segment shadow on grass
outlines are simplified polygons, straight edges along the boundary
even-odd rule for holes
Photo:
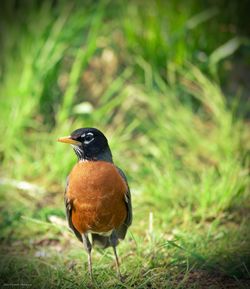
[[[139,242],[127,239],[119,249],[122,262],[122,269],[127,275],[125,283],[121,284],[115,275],[115,270],[110,251],[94,252],[94,274],[96,278],[96,288],[216,288],[250,288],[250,204],[246,202],[241,206],[233,206],[225,213],[225,217],[217,222],[212,234],[208,234],[205,228],[211,224],[205,224],[198,234],[190,225],[190,238],[186,236],[167,241],[162,240],[160,235],[155,243],[146,240],[144,236],[135,235]],[[29,204],[23,206],[15,204],[11,207],[4,206],[2,201],[0,217],[1,221],[0,244],[0,280],[1,288],[57,288],[89,288],[90,284],[87,272],[87,260],[80,243],[75,240],[73,235],[67,235],[66,229],[60,230],[46,221],[48,209],[46,206],[46,214],[42,211],[32,210],[30,217],[40,218],[40,223],[30,223],[23,220],[22,215],[27,215]]]
[[[231,207],[228,211],[225,219],[220,221],[217,234],[204,239],[203,235],[196,245],[185,240],[183,245],[179,245],[177,241],[171,241],[167,242],[168,247],[175,248],[176,259],[178,259],[180,264],[183,263],[183,266],[176,266],[180,268],[182,267],[184,271],[180,273],[178,277],[172,282],[179,288],[250,288],[250,207],[250,203],[246,201],[245,205]],[[203,240],[208,243],[204,246],[202,244]]]

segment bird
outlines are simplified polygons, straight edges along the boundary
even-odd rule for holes
[[[68,137],[60,137],[58,141],[64,143],[71,144],[78,159],[67,178],[64,199],[66,210],[66,216],[69,227],[83,245],[88,255],[88,269],[91,280],[93,283],[92,260],[91,253],[93,246],[98,246],[104,249],[109,247],[113,248],[116,265],[117,274],[120,280],[123,278],[120,271],[120,265],[116,248],[120,240],[125,238],[128,228],[132,223],[132,203],[130,190],[125,173],[118,167],[114,164],[112,154],[107,139],[103,133],[97,128],[88,127],[74,130]]]

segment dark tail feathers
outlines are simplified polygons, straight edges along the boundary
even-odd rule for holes
[[[103,236],[96,234],[92,234],[93,245],[96,246],[100,247],[104,249],[112,245],[110,243],[109,237]]]

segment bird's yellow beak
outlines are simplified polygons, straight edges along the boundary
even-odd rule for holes
[[[66,136],[68,137],[61,137],[56,141],[75,145],[79,145],[82,143],[72,139],[71,136]]]

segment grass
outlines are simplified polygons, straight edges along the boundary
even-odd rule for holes
[[[111,250],[95,250],[93,255],[94,271],[97,288],[248,288],[250,275],[249,234],[249,134],[247,120],[238,108],[240,100],[235,95],[233,103],[223,90],[227,73],[224,67],[226,62],[234,63],[233,52],[248,48],[246,39],[241,40],[229,30],[224,33],[215,33],[225,20],[219,6],[204,7],[194,1],[189,5],[183,3],[158,1],[144,6],[140,1],[131,3],[104,1],[94,4],[90,1],[84,5],[76,1],[72,4],[28,3],[14,9],[14,2],[10,1],[8,5],[3,4],[4,17],[0,19],[2,28],[0,36],[3,42],[1,66],[0,131],[2,138],[0,145],[1,170],[0,203],[0,245],[1,249],[0,274],[1,285],[5,287],[28,286],[32,288],[85,288],[90,285],[87,273],[87,257],[81,245],[66,227],[63,203],[63,195],[65,179],[76,159],[70,148],[56,143],[58,137],[69,133],[78,127],[91,126],[100,128],[108,137],[116,164],[126,171],[132,191],[134,214],[134,221],[125,241],[120,244],[118,249],[122,265],[122,272],[126,277],[125,283],[120,283],[115,276],[115,265]],[[204,37],[210,33],[214,37]]]

